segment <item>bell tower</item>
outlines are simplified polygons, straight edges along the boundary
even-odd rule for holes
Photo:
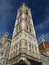
[[[17,10],[17,17],[16,17],[15,26],[14,26],[13,36],[12,35],[11,48],[10,48],[10,53],[9,53],[9,61],[8,61],[9,65],[19,65],[20,64],[21,65],[21,62],[22,62],[22,65],[24,61],[26,63],[26,65],[31,65],[30,59],[36,61],[36,62],[41,62],[39,61],[40,60],[40,56],[39,56],[40,54],[39,54],[39,49],[38,49],[37,39],[36,39],[35,29],[34,28],[31,12],[30,8],[26,4],[23,3],[20,8]],[[20,62],[20,61],[22,61]],[[18,63],[20,63],[18,64]]]

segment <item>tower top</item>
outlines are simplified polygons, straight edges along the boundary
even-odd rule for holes
[[[17,11],[22,8],[25,7],[29,9],[30,10],[31,10],[25,3],[21,3],[23,4],[17,9]]]

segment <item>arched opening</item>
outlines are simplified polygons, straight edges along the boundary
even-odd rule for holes
[[[22,60],[20,60],[17,64],[13,64],[16,65],[28,65]]]

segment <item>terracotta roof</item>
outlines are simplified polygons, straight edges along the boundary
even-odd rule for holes
[[[49,48],[49,42],[45,41],[44,40],[44,44],[43,41],[39,46],[39,50],[43,50],[45,48]]]

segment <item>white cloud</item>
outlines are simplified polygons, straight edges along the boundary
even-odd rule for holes
[[[38,37],[38,42],[40,42],[43,36],[47,42],[48,40],[49,42],[49,18],[44,18],[43,23],[39,24],[40,25],[35,26]],[[43,33],[43,31],[44,31],[44,32]]]
[[[49,26],[49,18],[48,18],[43,21],[44,22],[40,24],[36,26],[35,25],[36,30],[43,30],[48,28]]]

